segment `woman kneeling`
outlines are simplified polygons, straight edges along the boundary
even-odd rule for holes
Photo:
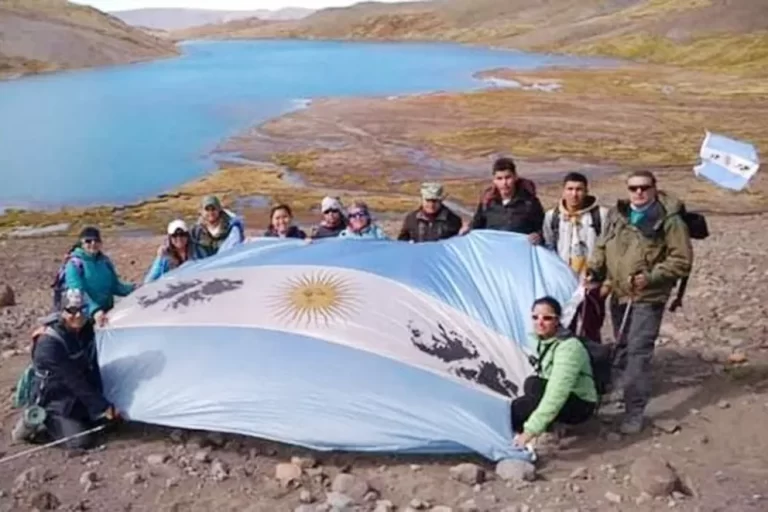
[[[584,422],[595,412],[597,397],[589,354],[582,343],[560,324],[562,309],[558,301],[551,297],[544,297],[534,301],[532,318],[537,342],[536,374],[527,378],[524,384],[524,394],[512,402],[512,425],[516,433],[515,444],[522,447],[547,430],[553,421],[572,425]]]

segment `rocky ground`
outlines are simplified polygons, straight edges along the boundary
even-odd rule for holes
[[[342,505],[352,503],[356,510],[510,511],[695,510],[759,511],[768,509],[768,439],[763,433],[768,420],[768,351],[765,280],[768,275],[768,243],[762,234],[768,215],[710,217],[712,237],[696,244],[696,264],[684,309],[667,317],[658,349],[655,396],[648,412],[654,425],[636,438],[617,435],[609,406],[594,423],[546,443],[536,469],[515,465],[498,467],[473,457],[428,458],[316,453],[245,437],[170,430],[131,424],[112,436],[103,447],[84,456],[70,457],[57,447],[0,464],[0,511],[22,510],[175,511],[282,511],[353,510]],[[0,293],[0,303],[16,303],[0,309],[0,391],[2,398],[0,454],[11,455],[26,447],[8,445],[15,414],[10,408],[10,393],[20,370],[28,361],[29,333],[50,302],[50,280],[70,240],[54,237],[0,241],[0,287],[10,286],[15,297]],[[154,254],[157,238],[115,236],[106,240],[106,247],[127,279],[139,280]]]

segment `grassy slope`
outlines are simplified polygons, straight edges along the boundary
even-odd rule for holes
[[[137,61],[176,54],[177,50],[171,42],[154,37],[141,30],[131,27],[114,17],[90,7],[70,3],[63,0],[0,0],[0,74],[32,73],[62,69],[94,66]]]
[[[728,66],[738,71],[761,74],[768,73],[768,3],[754,0],[564,0],[546,2],[531,0],[437,0],[433,2],[398,4],[364,3],[348,8],[322,10],[300,21],[254,26],[234,25],[202,28],[191,31],[194,37],[275,37],[404,40],[445,40],[539,50],[594,55],[608,55],[650,62],[712,68]]]

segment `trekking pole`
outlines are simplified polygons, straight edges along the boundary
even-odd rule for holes
[[[60,439],[28,450],[20,452],[10,456],[0,459],[0,464],[38,452],[67,442],[74,439],[95,433],[105,429],[107,425],[99,425],[88,430],[66,437]]]

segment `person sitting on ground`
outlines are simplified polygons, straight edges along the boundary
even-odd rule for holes
[[[145,284],[158,279],[163,275],[179,267],[187,262],[195,259],[194,249],[190,241],[190,235],[187,223],[180,219],[176,219],[168,224],[167,229],[167,238],[158,249],[157,255],[144,280]]]
[[[278,204],[271,209],[270,214],[270,224],[263,236],[268,237],[289,238],[306,239],[306,233],[291,223],[293,222],[292,210],[288,205],[282,204]]]
[[[107,318],[106,314],[114,307],[114,296],[125,297],[134,291],[135,285],[122,282],[110,258],[102,252],[102,240],[99,230],[94,227],[85,227],[80,234],[80,246],[74,249],[64,268],[64,281],[65,289],[81,290],[84,294],[88,316],[96,321],[99,326],[106,326]]]
[[[544,218],[544,211],[541,203],[536,195],[535,186],[531,181],[518,176],[515,163],[511,158],[502,157],[495,161],[492,169],[493,177],[493,185],[485,191],[470,225],[470,229],[485,229],[515,232],[527,235],[532,244],[539,244],[542,240],[541,234]]]
[[[121,413],[104,397],[95,344],[94,324],[87,314],[87,303],[81,291],[70,289],[64,292],[62,299],[62,311],[50,318],[48,323],[37,330],[32,350],[32,360],[37,376],[37,382],[34,387],[35,402],[45,410],[45,433],[54,441],[80,434],[106,422],[114,422],[121,419]],[[83,450],[92,446],[94,439],[93,435],[82,435],[64,443],[67,448],[73,450]]]
[[[543,227],[544,246],[557,252],[579,277],[583,277],[587,269],[587,263],[594,250],[597,240],[607,223],[608,208],[599,205],[596,197],[589,194],[588,181],[585,175],[577,172],[571,172],[564,177],[562,197],[558,206],[546,212]],[[596,342],[601,342],[601,329],[604,322],[606,297],[611,291],[607,283],[602,287],[591,288],[587,293],[575,316],[570,329]],[[579,329],[577,323],[582,323]]]
[[[219,199],[215,196],[210,195],[203,198],[201,206],[202,210],[199,220],[189,233],[195,252],[195,258],[200,259],[212,256],[221,251],[229,249],[245,241],[243,221],[232,212],[223,208]]]
[[[642,170],[631,173],[627,181],[629,200],[621,200],[609,211],[607,228],[598,241],[589,263],[585,283],[593,287],[600,286],[606,279],[610,280],[612,288],[610,310],[614,334],[617,343],[614,368],[616,373],[614,398],[624,398],[625,416],[620,427],[622,433],[628,435],[639,433],[644,427],[643,414],[651,395],[652,385],[652,365],[655,343],[660,331],[666,304],[678,280],[688,276],[692,268],[693,252],[689,231],[682,215],[683,203],[671,194],[657,189],[656,177],[649,171]],[[626,312],[628,320],[623,321]]]
[[[421,204],[419,208],[406,216],[397,239],[401,241],[422,242],[432,242],[450,238],[459,234],[462,227],[462,219],[443,203],[444,193],[442,185],[438,183],[423,183],[421,187]]]
[[[590,356],[583,344],[561,325],[562,307],[556,299],[547,296],[534,301],[532,317],[537,345],[536,373],[524,380],[524,394],[513,400],[511,407],[513,429],[516,433],[515,444],[521,448],[547,430],[554,421],[570,425],[582,423],[589,419],[595,411],[598,397],[593,377]]]
[[[355,200],[348,210],[348,215],[349,223],[346,229],[339,234],[339,237],[344,238],[373,239],[378,239],[385,240],[389,239],[382,229],[373,222],[370,212],[366,203],[360,200]]]
[[[339,198],[327,196],[321,201],[321,210],[323,218],[319,225],[315,226],[312,231],[311,236],[315,239],[337,237],[347,226],[347,221],[344,215],[344,211],[343,206]]]

